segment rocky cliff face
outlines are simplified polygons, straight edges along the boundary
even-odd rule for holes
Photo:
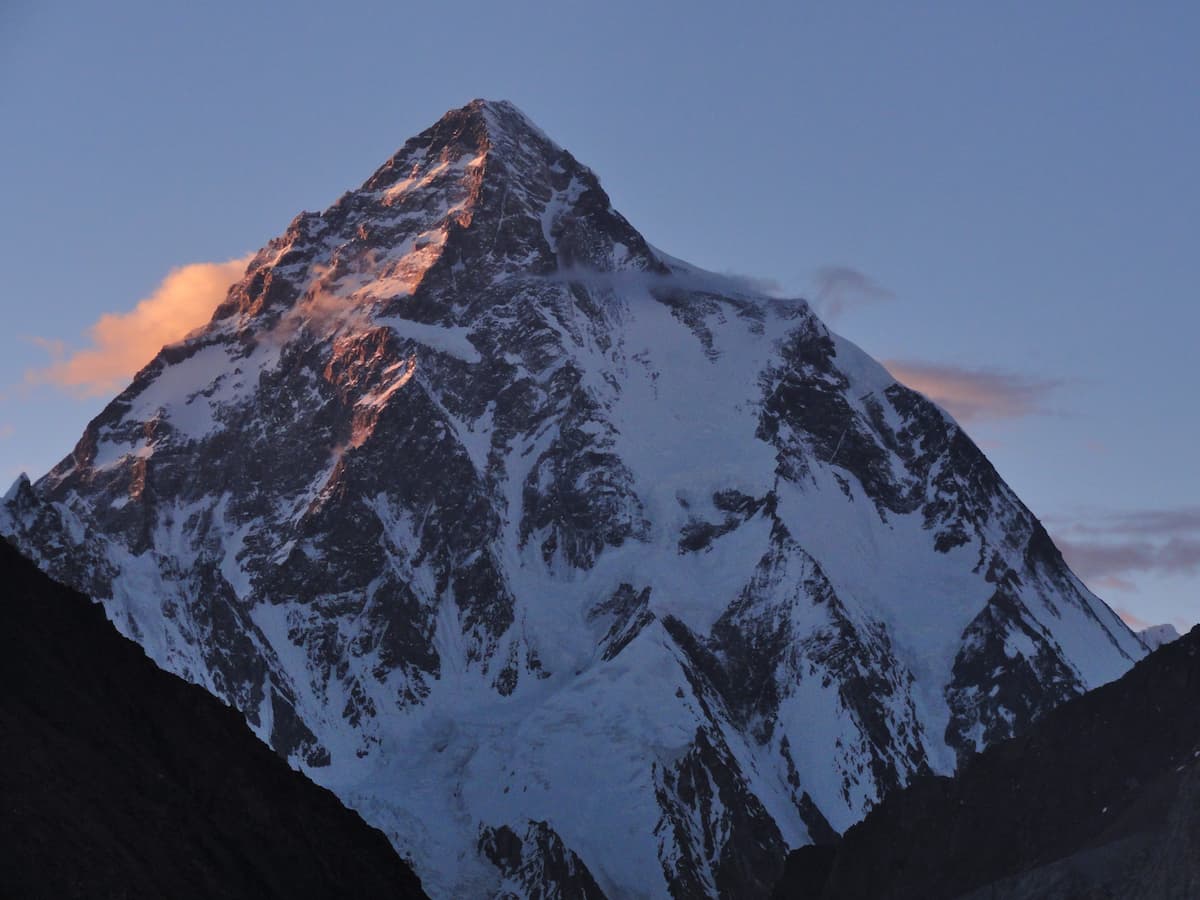
[[[768,297],[659,253],[613,208],[595,176],[508,103],[473,102],[412,140],[362,185],[321,214],[305,213],[257,255],[207,326],[160,353],[88,428],[73,453],[42,479],[10,490],[0,527],[55,575],[103,599],[111,619],[159,662],[238,706],[261,737],[388,832],[436,895],[486,896],[536,871],[546,896],[600,890],[616,896],[757,895],[771,885],[786,849],[845,829],[886,793],[918,774],[953,770],[957,757],[1010,734],[1065,699],[1122,674],[1145,649],[1069,571],[1042,528],[954,421],[823,325],[803,301]]]

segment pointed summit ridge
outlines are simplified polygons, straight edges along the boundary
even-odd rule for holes
[[[536,156],[553,158],[563,153],[562,148],[548,137],[533,121],[509,101],[491,101],[477,98],[465,106],[447,113],[435,124],[410,140],[363,185],[366,190],[385,188],[409,175],[407,170],[416,151],[443,160],[460,158],[464,153],[475,156],[493,151],[498,155],[511,157],[531,152]]]
[[[461,286],[479,290],[500,279],[543,277],[562,271],[668,271],[639,233],[615,210],[594,173],[556,144],[511,103],[477,100],[449,114],[408,142],[356,190],[345,194],[325,212],[300,214],[282,237],[271,243],[251,262],[247,275],[217,312],[215,318],[278,316],[283,310],[316,299],[324,310],[332,297],[342,298],[345,306],[371,306],[376,313],[424,316],[447,324],[453,317],[452,310],[435,310],[417,300],[400,314],[397,300],[417,296],[426,278],[435,271],[456,273]]]

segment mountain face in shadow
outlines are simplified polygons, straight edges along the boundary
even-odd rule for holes
[[[0,809],[0,896],[11,898],[169,897],[174,898],[424,898],[420,883],[383,836],[255,739],[240,715],[201,689],[157,668],[135,644],[120,636],[106,619],[102,607],[56,583],[0,539]]]
[[[1069,702],[1044,717],[1022,736],[993,746],[968,762],[956,778],[925,778],[890,796],[834,848],[807,847],[792,853],[774,896],[788,900],[942,900],[1071,900],[1077,898],[1148,900],[1200,898],[1200,632],[1200,627],[1157,650],[1121,679]]]

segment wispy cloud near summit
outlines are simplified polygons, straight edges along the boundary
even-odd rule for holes
[[[818,268],[813,275],[814,292],[811,305],[826,322],[835,321],[848,310],[856,307],[894,299],[894,293],[861,271],[846,265],[828,265]]]

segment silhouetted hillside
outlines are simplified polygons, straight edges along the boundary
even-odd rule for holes
[[[424,897],[419,881],[380,833],[288,765],[251,734],[241,716],[199,688],[156,668],[136,645],[117,634],[98,605],[49,579],[0,539],[0,897],[304,898]]]

